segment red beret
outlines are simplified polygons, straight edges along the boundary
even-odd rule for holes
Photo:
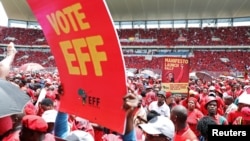
[[[42,132],[47,132],[48,126],[48,125],[45,120],[41,117],[36,115],[27,115],[23,117],[22,121],[22,125],[27,128],[35,131]]]
[[[172,96],[172,93],[170,92],[166,92],[166,98],[168,98]]]

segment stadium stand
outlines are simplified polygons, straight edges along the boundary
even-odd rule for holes
[[[145,46],[159,45],[168,46],[191,46],[195,45],[206,46],[234,45],[242,46],[243,45],[250,45],[250,27],[223,27],[217,28],[207,27],[205,28],[169,29],[121,29],[117,30],[118,35],[120,39],[121,44],[125,46],[136,46],[134,45]],[[7,44],[11,41],[15,41],[16,44],[21,45],[46,45],[48,44],[43,34],[42,30],[35,29],[15,28],[2,27],[0,34],[0,40]]]
[[[122,46],[126,48],[130,46],[142,46],[150,48],[153,46],[166,46],[166,48],[173,46],[200,46],[213,48],[220,46],[243,46],[250,45],[250,27],[225,27],[221,28],[198,28],[176,29],[150,29],[146,30],[142,29],[121,29],[117,30],[118,35]],[[243,50],[235,51],[210,51],[207,50],[203,51],[193,51],[193,57],[190,57],[190,71],[199,71],[203,70],[210,71],[224,71],[228,72],[233,71],[244,71],[246,66],[250,66],[250,53]],[[43,34],[42,30],[33,29],[2,27],[1,26],[0,39],[4,45],[12,41],[19,45],[30,47],[37,45],[40,46],[49,46]],[[171,51],[166,52],[157,50],[152,52],[137,50],[129,51],[125,50],[122,52],[126,55],[144,55],[153,54],[152,60],[148,60],[141,56],[125,56],[126,68],[136,68],[140,69],[145,68],[162,69],[163,59],[156,55],[186,56],[189,56],[189,51],[185,52]],[[41,64],[45,67],[55,67],[56,65],[53,59],[47,59],[53,55],[49,52],[29,49],[18,50],[17,58],[14,62],[13,66],[19,66],[28,62],[35,62]],[[227,58],[226,62],[220,59],[222,58]],[[0,53],[3,54],[4,50],[1,48]]]

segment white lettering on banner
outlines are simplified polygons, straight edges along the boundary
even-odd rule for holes
[[[231,129],[228,131],[220,131],[217,129],[212,129],[212,136],[247,136],[247,135],[246,131],[234,131]]]

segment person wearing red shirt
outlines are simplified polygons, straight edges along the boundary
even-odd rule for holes
[[[208,116],[212,117],[217,123],[219,125],[228,125],[228,123],[227,119],[219,114],[218,113],[218,99],[216,97],[212,96],[208,96],[206,99],[205,105],[204,105],[208,112]]]
[[[242,116],[242,112],[241,111],[243,107],[246,107],[250,105],[250,100],[249,102],[250,95],[246,94],[248,95],[243,96],[245,95],[239,97],[238,99],[238,103],[237,106],[238,106],[237,110],[230,112],[229,113],[227,119],[229,123],[229,124],[233,124],[233,123],[237,118]],[[245,97],[246,96],[248,97]]]
[[[171,111],[170,118],[173,122],[175,126],[175,131],[174,141],[185,141],[189,140],[194,141],[198,141],[198,139],[194,132],[191,130],[187,122],[188,113],[187,109],[183,106],[182,105],[178,105],[174,107],[173,108]]]
[[[195,106],[197,102],[197,99],[193,97],[190,97],[188,100],[188,113],[187,122],[189,125],[191,129],[196,135],[197,136],[199,136],[199,133],[197,129],[196,128],[197,124],[199,120],[200,119],[204,116],[200,110],[198,110]]]
[[[209,93],[206,97],[205,96],[203,101],[202,99],[201,106],[200,105],[201,109],[200,109],[203,114],[206,115],[208,114],[208,112],[205,105],[206,103],[206,99],[211,96],[216,98],[217,104],[217,113],[220,115],[224,115],[224,104],[225,106],[224,102],[221,97],[217,96],[214,92],[209,92]]]
[[[204,87],[201,94],[200,95],[199,102],[202,103],[204,101],[208,94],[208,89],[205,87]]]
[[[145,104],[145,107],[148,107],[149,106],[151,102],[156,101],[157,101],[157,96],[155,92],[154,91],[151,86],[146,86],[146,90],[145,101],[144,100]]]
[[[238,117],[242,116],[242,114],[240,110],[243,108],[239,106],[240,105],[242,104],[240,104],[238,105],[238,109],[234,111],[229,112],[228,117],[227,115],[228,124],[230,125],[234,124],[233,123],[237,118]]]
[[[176,105],[179,105],[182,99],[182,95],[180,94],[176,94],[175,93],[174,98]]]
[[[243,90],[240,84],[238,82],[235,86],[236,88],[235,92],[236,98],[240,96],[243,92]]]
[[[180,104],[187,108],[188,108],[188,102],[189,98],[192,98],[190,97],[197,99],[199,98],[199,96],[198,92],[194,91],[195,90],[190,90],[189,93],[189,97],[186,98],[180,101]],[[197,101],[195,107],[195,108],[200,109],[200,105]]]
[[[232,89],[230,85],[226,85],[226,91],[228,95],[234,96],[233,93]]]
[[[174,97],[171,92],[166,92],[166,104],[169,106],[170,110],[175,106],[176,106],[176,104],[174,98]]]
[[[250,107],[243,107],[241,110],[242,115],[236,118],[236,119],[233,123],[233,125],[250,125]]]

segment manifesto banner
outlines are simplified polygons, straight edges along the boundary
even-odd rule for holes
[[[169,57],[165,57],[164,60],[164,67],[162,71],[162,89],[165,91],[169,91],[173,93],[186,94],[187,94],[188,90],[189,74],[189,65],[190,63],[188,58]]]
[[[104,0],[27,0],[33,12],[41,26],[54,56],[61,80],[64,85],[64,94],[61,98],[60,111],[79,116],[117,132],[124,133],[125,113],[122,109],[122,98],[127,92],[125,72],[125,67],[121,48],[116,31],[113,24],[111,17]]]

